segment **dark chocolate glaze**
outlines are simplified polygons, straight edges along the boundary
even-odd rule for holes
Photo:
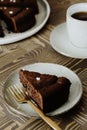
[[[34,13],[32,9],[30,8],[23,8],[13,7],[15,8],[11,7],[0,7],[0,13],[1,19],[2,19],[6,22],[8,29],[9,30],[13,32],[23,32],[29,29],[35,25],[36,21]]]
[[[37,0],[0,0],[0,6],[8,7],[12,6],[13,7],[23,7],[21,8],[25,7],[24,8],[26,7],[33,8],[35,14],[37,14],[39,12],[37,2]]]

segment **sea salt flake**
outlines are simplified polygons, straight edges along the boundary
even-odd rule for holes
[[[13,14],[13,11],[9,11],[9,14]]]
[[[41,77],[36,77],[36,81],[37,79],[39,82],[40,78]]]

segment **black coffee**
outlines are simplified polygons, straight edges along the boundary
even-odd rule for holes
[[[76,19],[80,20],[87,21],[87,12],[78,12],[71,15],[71,16]]]

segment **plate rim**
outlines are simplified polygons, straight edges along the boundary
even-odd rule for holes
[[[54,28],[51,33],[50,36],[50,43],[54,50],[59,53],[63,55],[64,56],[66,56],[72,58],[83,59],[87,59],[87,56],[83,55],[85,56],[74,56],[71,54],[70,53],[59,50],[60,49],[56,46],[54,45],[57,43],[54,43],[52,37],[55,36],[54,33],[56,31],[60,28],[58,27],[62,27],[61,26],[65,29],[66,33],[67,34],[62,34],[67,36],[65,37],[68,37],[67,41],[69,44],[70,45],[76,49],[79,49],[81,51],[82,50],[86,50],[87,52],[87,48],[81,48],[77,47],[70,43],[69,39],[66,28],[66,22],[64,22],[60,24],[55,27]],[[61,44],[60,42],[59,44]],[[63,47],[63,49],[64,49],[64,48]],[[78,51],[77,50],[77,52],[78,52]]]
[[[47,115],[52,116],[60,115],[61,114],[65,113],[74,107],[80,100],[82,96],[83,90],[81,81],[77,74],[67,67],[59,64],[51,63],[45,63],[41,62],[39,63],[35,63],[27,65],[24,66],[17,69],[11,73],[10,73],[5,82],[3,86],[3,90],[2,90],[5,102],[7,105],[12,111],[12,112],[16,112],[18,114],[28,117],[39,117],[39,116],[36,112],[35,114],[37,115],[32,116],[34,115],[28,115],[25,113],[21,111],[21,112],[17,109],[15,108],[6,101],[5,94],[5,85],[8,80],[10,77],[12,75],[16,73],[18,73],[18,72],[21,68],[25,68],[33,65],[43,64],[47,65],[46,64],[52,65],[56,66],[54,65],[62,67],[65,69],[66,69],[72,73],[78,78],[80,86],[79,85],[80,92],[78,96],[78,100],[75,101],[74,104],[70,105],[72,106],[67,108],[69,109],[63,110],[61,113],[61,111],[57,113],[54,114],[54,113],[57,109],[52,112],[47,113]],[[61,110],[62,105],[60,108]]]
[[[20,32],[20,33],[13,33],[13,35],[16,35],[19,34],[19,35],[17,39],[13,37],[13,38],[11,38],[11,39],[9,37],[3,37],[4,38],[0,37],[0,45],[11,44],[17,42],[17,41],[21,41],[21,40],[28,38],[34,35],[34,34],[36,34],[38,31],[40,31],[45,25],[50,15],[51,9],[50,9],[50,6],[49,3],[47,2],[47,0],[38,0],[39,4],[40,2],[43,2],[45,5],[47,10],[46,12],[46,16],[44,17],[43,22],[41,23],[33,29],[31,28],[31,32],[30,29],[25,31],[25,32],[22,32],[22,33]],[[23,34],[25,34],[26,33],[26,35],[24,37]],[[29,33],[31,33],[29,34]],[[22,34],[20,35],[20,34]],[[39,14],[38,14],[39,15]],[[22,35],[22,36],[21,36]],[[9,39],[10,39],[10,40]]]

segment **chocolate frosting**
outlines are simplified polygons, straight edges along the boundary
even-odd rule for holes
[[[13,8],[14,6],[22,8],[20,7],[28,7],[33,8],[35,14],[37,14],[39,11],[37,3],[37,0],[0,0],[0,6],[5,6],[3,7],[7,6],[6,7],[12,6]]]

